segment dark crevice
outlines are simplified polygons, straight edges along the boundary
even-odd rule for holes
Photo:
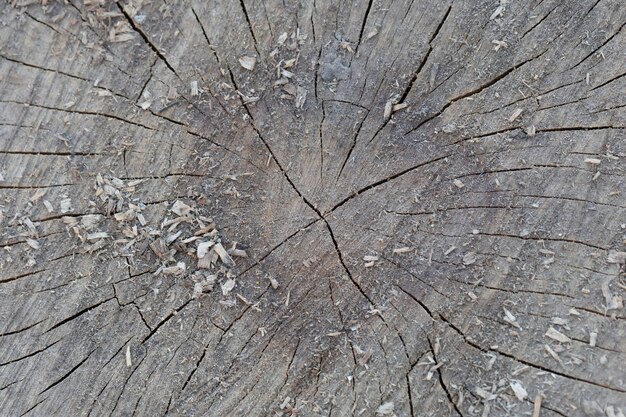
[[[36,403],[21,414],[20,413],[19,417],[23,417],[24,416],[33,410],[38,406],[44,402],[49,398],[47,397],[46,397]]]
[[[344,169],[350,158],[355,148],[358,136],[369,114],[369,110],[366,109],[366,113],[363,118],[358,125],[357,129],[352,137],[352,141],[351,146],[346,156],[343,161],[340,169],[336,179],[336,183],[338,182],[342,174]]]
[[[465,343],[485,353],[496,352],[503,356],[525,365],[545,372],[554,374],[570,380],[572,380],[588,384],[607,389],[615,392],[626,393],[626,390],[619,388],[606,385],[574,376],[530,362],[498,349],[493,349],[489,350],[480,346],[475,342],[467,338],[463,332],[459,328],[449,321],[446,317],[439,313],[439,317],[463,339]]]
[[[72,315],[62,320],[51,327],[41,334],[46,334],[55,329],[75,319],[84,314],[89,312],[102,305],[114,299],[114,296],[107,299],[101,301],[96,304],[83,309]]]
[[[416,81],[425,65],[433,49],[432,43],[434,42],[447,19],[453,6],[449,6],[442,19],[430,39],[428,43],[428,49],[424,57],[416,70],[413,74],[409,82],[398,101],[399,103],[403,103],[412,89]]]
[[[405,294],[418,304],[433,320],[437,320],[433,313],[428,307],[427,305],[417,298],[411,293],[399,285],[396,285],[397,289],[398,288]]]
[[[359,33],[358,42],[356,46],[355,55],[358,53],[358,48],[359,50],[362,41],[364,32],[366,25],[374,0],[369,0],[364,16],[360,31]]]
[[[547,128],[535,131],[536,133],[549,132],[559,132],[580,131],[590,131],[597,130],[614,129],[618,130],[619,129],[626,129],[626,127],[618,126],[604,125],[606,126],[577,126],[563,127]]]
[[[419,76],[429,57],[433,49],[432,43],[437,37],[441,29],[448,17],[452,7],[453,6],[449,6],[442,20],[436,29],[429,42],[428,50],[417,69],[413,74],[409,82],[397,102],[400,103],[404,103],[408,95],[413,88],[414,84]],[[391,121],[393,114],[388,119],[383,122],[372,136],[368,143],[370,145],[380,133]],[[383,79],[377,90],[376,95],[377,96],[384,79]],[[392,65],[395,64],[395,58]]]
[[[0,57],[8,61],[22,65],[32,68],[49,72],[53,72],[78,80],[87,82],[92,84],[92,80],[86,79],[79,76],[75,75],[59,70],[42,67],[22,61],[18,59],[8,57],[0,53]]]
[[[595,87],[590,90],[591,91],[593,91],[602,87],[606,86],[606,85],[615,81],[625,76],[626,76],[626,72],[624,72],[614,77]]]
[[[582,245],[591,248],[606,251],[607,249],[603,247],[596,245],[573,239],[559,238],[552,238],[544,236],[536,237],[526,236],[522,236],[511,234],[501,233],[497,233],[479,232],[478,234],[480,235],[498,237],[507,237],[525,240],[536,241],[548,241],[568,243],[572,243]]]
[[[376,305],[372,300],[367,294],[362,287],[356,280],[348,268],[333,232],[329,224],[325,218],[321,220],[323,220],[328,230],[340,262],[343,268],[347,274],[349,278],[365,299],[367,299],[371,306],[373,307]]]
[[[244,0],[239,0],[240,4],[242,10],[249,29],[249,31],[253,39],[254,43],[254,47],[256,51],[259,56],[261,55],[257,47],[258,43],[253,30],[253,26],[249,17],[246,7],[244,3]]]
[[[40,395],[51,389],[73,374],[83,363],[85,363],[97,348],[94,348],[87,356],[76,365],[60,378],[54,382],[38,394],[39,395]]]
[[[16,334],[20,333],[32,328],[41,323],[46,319],[42,319],[34,323],[23,328],[21,328],[17,330],[0,333],[0,337]]]
[[[538,26],[543,22],[555,11],[558,6],[558,5],[555,7],[542,18],[537,22],[533,25],[521,35],[520,40],[521,42],[525,37],[525,36]]]
[[[67,152],[59,151],[21,151],[1,150],[0,154],[11,155],[25,155],[48,156],[106,156],[110,156],[108,154],[104,154],[95,152],[77,152],[71,151]],[[62,185],[68,185],[67,183]]]
[[[60,339],[41,349],[40,349],[28,354],[9,361],[2,363],[0,363],[0,367],[8,365],[28,358],[36,355],[45,351],[53,346],[62,340],[64,338]]]
[[[143,30],[136,24],[134,20],[124,9],[119,2],[119,0],[116,0],[116,4],[121,12],[125,17],[128,22],[135,32],[137,32],[148,46],[163,62],[168,68],[171,72],[178,76],[177,72],[174,69],[162,53],[150,40]]]
[[[149,340],[159,329],[182,310],[195,299],[189,299],[170,313],[153,328],[152,329],[149,334],[145,336],[143,340],[139,343],[143,344]]]
[[[625,23],[621,25],[619,29],[596,48],[594,49],[575,65],[567,69],[567,71],[570,71],[574,69],[583,63],[608,43],[616,36],[617,36],[626,25],[626,21]]]
[[[58,108],[44,105],[40,104],[20,102],[11,100],[6,100],[2,103],[9,103],[31,107],[40,108],[48,110],[56,111],[73,114],[77,114],[103,117],[116,120],[122,122],[139,127],[147,129],[152,131],[156,131],[157,129],[148,126],[140,123],[131,121],[115,115],[85,110],[74,110]]]
[[[11,282],[19,279],[22,278],[42,272],[46,271],[46,269],[40,269],[42,270],[37,270],[30,272],[25,273],[20,275],[8,278],[2,279],[0,280],[0,284],[5,283]],[[6,244],[2,244],[3,247],[7,246]],[[24,243],[22,242],[17,242],[14,244],[20,243]]]
[[[401,265],[384,256],[380,256],[385,260],[393,265],[397,268],[402,270],[408,274],[440,295],[445,298],[450,298],[438,290],[432,285],[428,283],[418,276],[416,275],[408,269]],[[403,292],[408,293],[403,287],[399,287]],[[431,310],[426,310],[429,311],[429,315]],[[422,305],[422,303],[419,304]],[[425,307],[425,305],[422,306]]]
[[[110,415],[115,415],[115,410],[119,404],[121,398],[130,379],[139,368],[147,356],[148,355],[144,355],[139,362],[129,374],[125,380],[120,391],[120,393],[115,402],[114,406],[111,411]]]
[[[444,382],[441,370],[439,367],[436,371],[438,376],[438,380],[441,387],[445,393],[447,397],[449,402],[460,417],[464,415],[458,407],[451,394],[447,386]],[[433,354],[433,358],[438,365],[439,361],[435,352],[435,350],[429,337],[427,336],[428,343]]]
[[[535,56],[521,62],[517,64],[478,87],[456,97],[452,99],[447,103],[437,112],[423,120],[417,125],[405,133],[403,135],[407,135],[415,131],[428,122],[443,114],[444,111],[453,104],[458,101],[472,96],[478,94],[497,83],[519,68],[532,61],[541,57],[549,49],[547,49]]]
[[[345,204],[349,201],[361,194],[370,190],[400,177],[415,170],[425,166],[445,159],[451,156],[453,154],[449,154],[421,163],[392,175],[383,179],[377,181],[358,190],[342,200],[325,213],[324,216],[326,216]]]
[[[22,381],[27,378],[23,378],[9,383],[8,384],[1,387],[0,388],[0,392]]]

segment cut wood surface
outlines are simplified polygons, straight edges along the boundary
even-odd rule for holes
[[[0,8],[0,416],[608,416],[626,415],[626,247],[626,9],[622,0],[369,0],[338,1],[328,0],[152,0],[11,0]]]

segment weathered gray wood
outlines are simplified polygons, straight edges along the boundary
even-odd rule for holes
[[[0,414],[10,416],[192,415],[197,416],[370,416],[377,415],[418,416],[531,415],[539,397],[541,416],[617,416],[626,414],[625,265],[608,254],[626,251],[624,64],[626,9],[620,0],[532,1],[358,1],[302,0],[63,2],[13,1],[0,9],[0,355]],[[212,291],[194,299],[195,243],[172,242],[176,259],[189,267],[183,276],[163,275],[158,269],[176,263],[159,259],[148,246],[156,240],[177,199],[214,221],[225,248],[236,242],[249,256],[236,259],[236,287],[225,295],[219,287],[228,279],[222,269]],[[122,207],[107,206],[96,194],[98,176],[142,183],[124,192]],[[135,219],[121,227],[111,214],[129,209],[129,203],[140,205],[147,225]],[[95,240],[80,240],[75,233],[109,232],[105,247],[87,252]],[[131,255],[123,252],[123,226],[138,228]],[[80,226],[91,214],[104,215],[96,231]],[[238,63],[243,55],[258,59],[252,71]],[[192,236],[197,223],[182,223],[178,229]],[[518,400],[511,385],[524,387],[528,397]],[[385,117],[386,108],[399,102],[408,105]],[[558,341],[546,335],[552,328],[568,338]],[[72,209],[62,214],[61,201],[70,199]]]

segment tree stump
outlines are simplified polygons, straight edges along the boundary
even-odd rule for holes
[[[621,0],[264,1],[16,0],[2,6],[0,37],[0,211],[0,411],[5,416],[623,416],[626,412],[626,318],[623,307],[626,224],[625,60],[626,8]]]

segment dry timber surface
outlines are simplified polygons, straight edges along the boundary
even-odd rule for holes
[[[626,246],[626,6],[622,0],[222,0],[3,0],[0,13],[0,416],[592,416],[623,417],[626,412],[626,316],[624,310]]]

